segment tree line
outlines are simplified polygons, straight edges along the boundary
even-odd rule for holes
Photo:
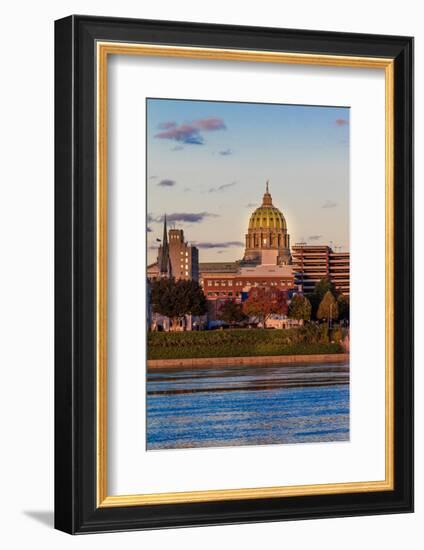
[[[320,321],[349,319],[349,298],[338,292],[329,278],[324,278],[316,284],[314,291],[307,295],[296,294],[289,300],[287,291],[263,287],[256,287],[251,289],[246,300],[240,304],[230,299],[224,302],[219,309],[218,318],[233,327],[246,321],[253,316],[266,328],[267,322],[272,315],[286,315],[292,319],[307,321],[313,320]],[[165,278],[150,282],[150,299],[152,307],[152,311],[170,318],[174,329],[186,315],[201,316],[207,313],[207,300],[199,283],[193,280],[176,280],[172,278]]]

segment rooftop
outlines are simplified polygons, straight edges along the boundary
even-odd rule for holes
[[[222,273],[226,272],[231,273],[236,273],[239,268],[239,262],[199,262],[199,272],[206,273],[213,273],[217,272]]]

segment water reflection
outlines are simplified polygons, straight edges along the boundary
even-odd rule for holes
[[[349,439],[349,365],[345,364],[296,365],[275,366],[251,366],[216,368],[211,367],[171,370],[154,370],[148,373],[147,382],[147,450],[164,449],[273,444],[327,441],[345,441]]]

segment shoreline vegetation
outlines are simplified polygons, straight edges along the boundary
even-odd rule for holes
[[[326,356],[346,353],[342,343],[344,335],[342,330],[338,327],[328,331],[327,325],[316,325],[308,324],[303,327],[288,329],[237,329],[205,331],[169,332],[150,332],[147,336],[147,357],[149,364],[155,360],[167,360],[182,359],[186,360],[220,358],[228,359],[233,357],[240,358],[276,357],[288,356],[292,357],[301,356]]]

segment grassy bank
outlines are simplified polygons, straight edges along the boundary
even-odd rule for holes
[[[177,359],[190,358],[223,357],[267,356],[288,355],[333,354],[344,352],[339,343],[328,343],[328,336],[322,334],[321,341],[304,341],[311,338],[300,329],[274,330],[253,329],[251,330],[233,330],[172,333],[158,332],[148,334],[148,359]]]

